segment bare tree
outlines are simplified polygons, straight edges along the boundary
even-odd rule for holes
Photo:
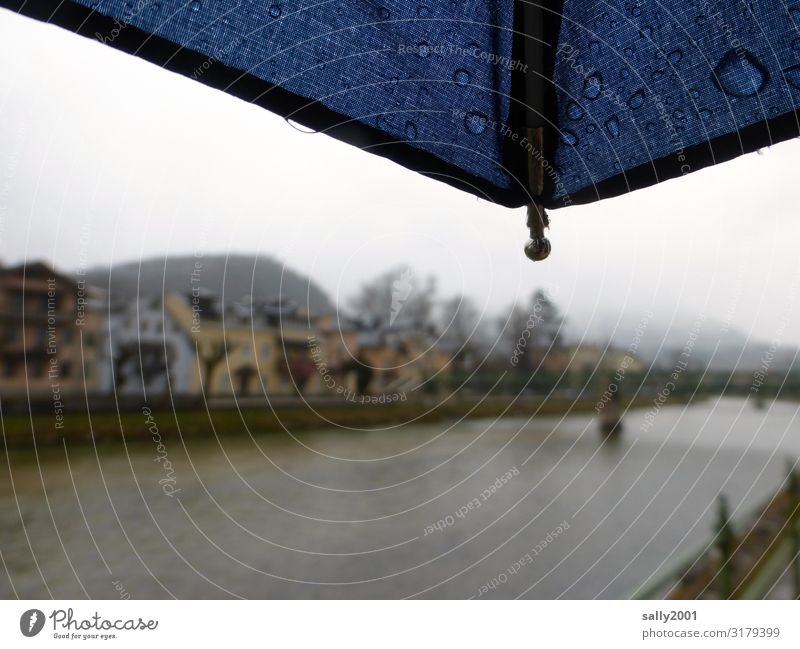
[[[536,347],[545,349],[561,347],[563,334],[564,317],[555,303],[545,290],[540,289],[535,291],[530,300],[530,309],[539,324],[537,334],[534,338]]]
[[[221,340],[204,345],[197,343],[197,350],[203,373],[203,385],[206,392],[211,389],[214,370],[226,356],[227,350],[225,341]]]
[[[539,364],[548,351],[559,348],[561,344],[565,319],[555,303],[544,290],[539,289],[532,294],[526,306],[516,304],[511,307],[507,322],[504,318],[499,321],[506,344],[506,348],[510,348],[513,365],[521,369],[528,368]]]
[[[481,325],[480,312],[471,299],[465,296],[461,295],[443,301],[438,309],[437,326],[442,339],[454,348],[454,361],[464,367],[471,365],[476,354],[484,344],[484,329]]]
[[[433,312],[436,290],[436,283],[434,277],[417,278],[409,268],[397,267],[382,274],[362,286],[358,295],[352,299],[350,305],[355,315],[371,326],[378,327],[391,326],[401,323],[425,330],[433,325]]]
[[[171,348],[166,348],[160,343],[132,342],[119,345],[113,359],[115,387],[119,389],[128,384],[131,379],[136,378],[140,380],[145,390],[155,385],[156,379],[164,378],[163,391],[168,390],[167,373],[172,360]]]

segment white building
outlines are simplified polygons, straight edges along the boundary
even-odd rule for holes
[[[163,301],[158,298],[133,303],[122,310],[112,313],[109,322],[109,333],[111,352],[110,370],[101,389],[107,392],[115,391],[122,395],[185,395],[191,393],[193,376],[196,371],[196,356],[192,340],[165,309]]]

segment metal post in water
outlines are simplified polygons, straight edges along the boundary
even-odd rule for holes
[[[730,517],[727,499],[723,494],[720,494],[718,502],[718,519],[716,539],[716,543],[720,559],[720,566],[718,579],[720,599],[730,599],[733,593],[733,587],[732,580],[733,574],[732,555],[734,538],[730,522]]]

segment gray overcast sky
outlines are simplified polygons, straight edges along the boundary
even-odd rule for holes
[[[800,344],[797,192],[800,145],[795,141],[614,200],[552,212],[553,255],[547,262],[532,265],[521,253],[526,236],[524,211],[497,207],[321,135],[301,133],[272,114],[84,38],[0,10],[0,259],[7,263],[44,258],[63,270],[160,254],[245,252],[271,255],[314,277],[339,300],[351,295],[363,279],[397,265],[410,265],[416,274],[435,274],[444,295],[465,292],[493,314],[539,287],[549,287],[570,318],[573,329],[593,337],[610,335],[618,318],[635,323],[649,306],[664,320],[685,323],[701,311],[756,338]]]

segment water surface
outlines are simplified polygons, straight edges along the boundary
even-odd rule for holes
[[[747,400],[713,400],[691,405],[663,407],[650,427],[642,427],[646,411],[630,412],[621,442],[603,445],[590,415],[424,424],[367,432],[323,430],[298,434],[240,435],[183,443],[178,438],[167,440],[164,452],[173,466],[168,474],[154,444],[60,447],[3,457],[0,472],[0,597],[117,598],[121,586],[133,598],[391,598],[415,596],[437,598],[625,598],[649,578],[710,538],[719,493],[727,494],[738,516],[768,496],[784,477],[787,459],[800,456],[798,404],[778,402],[758,411]],[[177,491],[170,498],[162,488],[168,481]]]

